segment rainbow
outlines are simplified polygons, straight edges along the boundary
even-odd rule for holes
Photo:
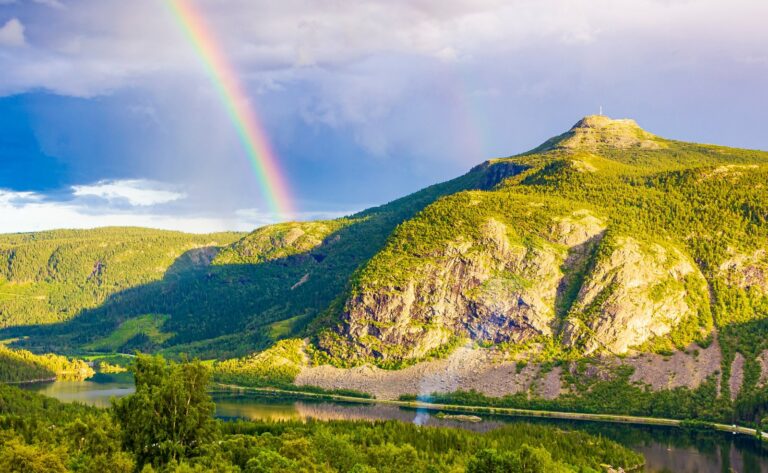
[[[207,26],[200,11],[196,9],[190,0],[167,0],[171,13],[196,51],[233,124],[256,175],[269,208],[279,219],[290,218],[294,213],[290,192],[278,164],[278,160],[261,125],[255,112],[249,105],[249,99],[233,67],[229,63],[211,31]]]

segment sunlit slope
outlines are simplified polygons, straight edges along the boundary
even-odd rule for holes
[[[708,337],[714,328],[768,316],[768,189],[768,153],[671,141],[648,133],[630,121],[588,116],[566,133],[525,154],[495,161],[526,168],[487,191],[463,191],[441,199],[395,230],[384,247],[354,275],[348,295],[329,310],[326,319],[329,326],[315,340],[330,361],[345,364],[367,361],[394,366],[440,353],[465,340],[517,350],[539,347],[566,357],[597,353],[623,354],[633,350],[671,350]]]

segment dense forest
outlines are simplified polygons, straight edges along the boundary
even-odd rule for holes
[[[94,370],[85,362],[78,359],[71,359],[64,356],[52,354],[38,355],[25,350],[16,350],[0,345],[0,383],[17,383],[56,378],[65,379],[83,379],[94,375]]]
[[[160,357],[139,356],[134,366],[137,393],[116,401],[111,409],[101,410],[77,404],[66,404],[10,386],[0,385],[0,470],[25,473],[72,472],[228,472],[425,472],[604,472],[604,465],[626,468],[642,464],[642,457],[612,441],[577,431],[567,432],[551,427],[522,424],[507,427],[482,434],[457,429],[433,428],[395,422],[221,422],[213,418],[214,407],[207,390],[210,372],[202,363],[168,363]]]
[[[101,228],[92,230],[58,230],[42,232],[0,235],[0,326],[7,327],[64,322],[103,303],[112,295],[130,288],[158,281],[178,273],[209,263],[220,247],[233,242],[242,235],[235,233],[199,235],[139,228]]]

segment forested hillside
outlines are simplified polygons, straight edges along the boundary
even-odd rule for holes
[[[346,290],[351,274],[380,249],[393,229],[439,198],[462,190],[490,188],[518,170],[517,166],[501,163],[480,165],[460,178],[433,186],[388,204],[332,222],[297,222],[264,227],[226,247],[207,265],[208,258],[183,257],[165,271],[156,271],[152,266],[144,276],[146,282],[114,293],[98,306],[82,311],[68,323],[48,326],[5,330],[6,336],[31,336],[19,344],[42,352],[66,350],[77,351],[84,348],[104,351],[163,350],[169,353],[188,352],[208,359],[240,355],[268,347],[278,339],[302,333],[311,321]],[[137,267],[127,270],[132,274],[140,274],[148,268]],[[207,240],[225,241],[211,236]],[[136,330],[136,325],[150,330]]]
[[[160,280],[170,275],[208,264],[220,247],[235,241],[240,235],[233,233],[198,235],[138,228],[102,228],[91,230],[61,230],[31,233],[0,235],[0,326],[5,327],[55,323],[69,320],[86,310],[104,303],[108,297],[121,291]]]
[[[626,354],[629,350],[672,351],[695,341],[706,343],[714,328],[721,329],[768,316],[768,188],[768,153],[670,141],[647,133],[630,121],[588,116],[567,133],[526,154],[499,161],[526,169],[487,191],[463,191],[441,199],[395,230],[382,250],[355,274],[347,299],[327,318],[333,328],[320,333],[319,346],[339,363],[369,361],[391,364],[419,359],[466,338],[482,344],[503,344],[515,350],[536,345],[550,345],[559,352],[554,358],[572,359],[593,353]]]
[[[94,375],[94,370],[82,360],[70,359],[64,356],[52,354],[39,355],[23,350],[12,350],[0,344],[0,382],[7,383],[20,383],[33,381],[48,380],[55,378],[68,379],[83,379]]]

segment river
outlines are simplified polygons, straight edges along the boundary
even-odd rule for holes
[[[768,473],[768,448],[751,437],[720,432],[691,431],[679,428],[597,422],[531,418],[510,416],[482,416],[483,422],[470,423],[438,418],[428,412],[381,404],[357,404],[320,401],[277,399],[253,394],[231,393],[216,393],[216,416],[225,419],[238,419],[302,420],[312,418],[321,420],[342,419],[374,420],[390,419],[439,427],[455,427],[481,431],[486,431],[505,424],[522,422],[548,424],[566,429],[581,430],[611,438],[643,454],[647,462],[645,471],[649,473],[726,473],[731,471],[739,473]],[[77,401],[101,407],[108,406],[111,398],[130,394],[134,388],[129,374],[98,374],[87,381],[59,381],[29,385],[24,387],[66,402]]]

